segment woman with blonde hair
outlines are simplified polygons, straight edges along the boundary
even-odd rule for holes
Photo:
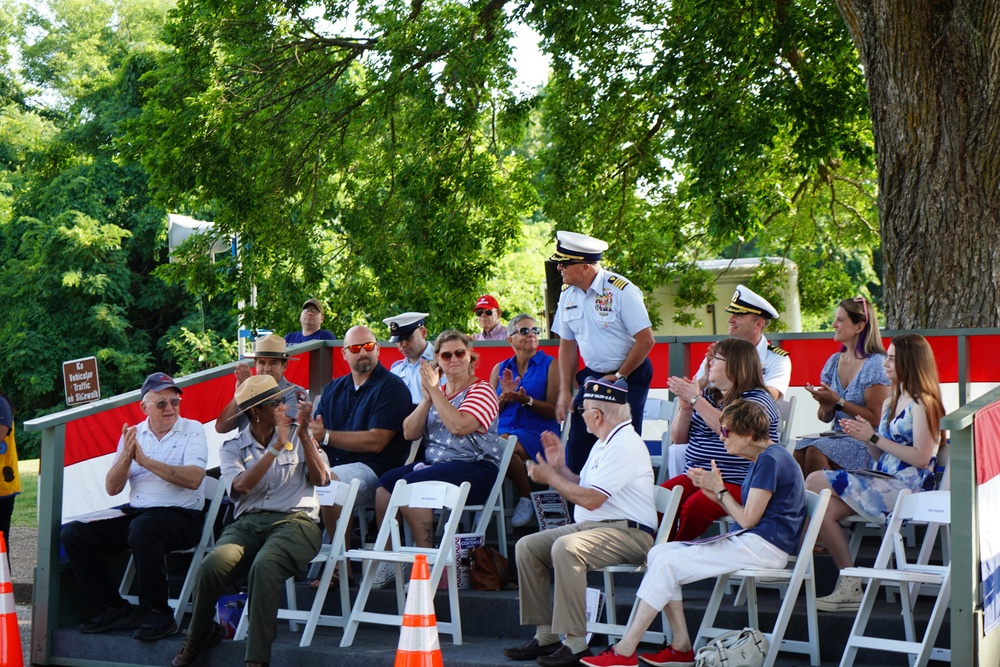
[[[892,340],[885,364],[886,372],[892,383],[892,392],[883,409],[879,430],[861,416],[840,421],[845,433],[866,444],[876,464],[870,469],[814,471],[806,480],[807,489],[818,493],[829,487],[833,493],[820,533],[820,537],[839,570],[853,565],[847,539],[838,521],[855,513],[873,522],[884,523],[902,488],[915,492],[933,490],[935,486],[934,472],[938,448],[945,440],[939,425],[944,413],[934,355],[926,339],[916,334],[904,334]],[[861,579],[841,575],[832,594],[817,600],[817,608],[826,611],[857,610],[862,596]]]
[[[805,476],[817,470],[832,469],[870,468],[874,463],[865,444],[844,433],[839,423],[841,419],[861,417],[873,424],[879,423],[883,404],[889,395],[890,381],[884,368],[885,352],[879,331],[877,316],[870,303],[863,297],[842,300],[838,305],[833,320],[834,340],[841,344],[841,350],[830,357],[823,368],[819,386],[807,384],[806,388],[819,405],[817,415],[821,421],[832,423],[832,431],[815,438],[803,438],[796,445],[794,455]]]

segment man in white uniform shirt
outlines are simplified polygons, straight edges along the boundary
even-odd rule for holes
[[[782,398],[789,388],[792,364],[787,351],[769,344],[763,332],[773,319],[778,319],[779,315],[776,309],[765,299],[740,283],[735,291],[730,304],[725,310],[732,314],[728,320],[730,337],[746,340],[756,347],[762,365],[764,384],[768,391],[776,401]],[[708,386],[708,368],[714,357],[714,344],[710,346],[695,378],[702,390]]]
[[[600,261],[608,243],[583,234],[558,231],[556,251],[548,260],[557,264],[564,284],[551,330],[560,337],[559,356],[560,383],[555,418],[562,422],[573,407],[572,421],[566,456],[570,471],[579,472],[594,443],[594,437],[588,433],[582,418],[576,412],[582,401],[582,381],[591,376],[602,377],[611,383],[620,378],[628,382],[630,412],[637,417],[632,428],[641,433],[641,418],[652,378],[652,365],[647,356],[655,344],[650,321],[639,289],[623,277],[601,268]],[[578,371],[578,351],[586,367]],[[581,387],[574,397],[573,380]]]
[[[398,349],[405,357],[393,363],[389,371],[401,378],[410,391],[412,402],[416,405],[422,401],[420,373],[420,361],[430,362],[434,359],[433,346],[427,340],[427,330],[423,322],[429,313],[415,312],[408,312],[382,320],[389,327],[391,335],[389,341],[397,344]]]
[[[152,373],[142,385],[140,408],[148,419],[134,426],[124,425],[115,460],[106,477],[106,490],[111,497],[122,492],[127,481],[130,487],[129,503],[122,507],[125,516],[87,523],[72,522],[62,528],[61,540],[74,575],[90,602],[99,608],[99,614],[79,627],[82,633],[97,633],[127,627],[137,620],[137,612],[118,594],[118,581],[110,577],[106,566],[107,556],[131,549],[136,568],[140,607],[148,612],[133,636],[137,639],[156,640],[178,631],[169,604],[165,553],[194,547],[200,539],[203,522],[205,468],[207,463],[207,441],[202,423],[179,417],[181,391],[170,377],[163,373]]]
[[[574,523],[523,537],[516,544],[521,624],[537,626],[534,638],[522,646],[505,650],[503,655],[513,660],[535,660],[542,667],[570,667],[591,653],[586,644],[586,601],[587,571],[615,564],[643,562],[652,545],[657,516],[654,501],[654,479],[648,451],[640,436],[632,428],[626,381],[613,383],[589,377],[584,386],[582,413],[588,430],[598,438],[579,477],[565,465],[560,439],[551,432],[543,433],[544,456],[536,463],[528,463],[529,477],[538,484],[550,486],[575,506]],[[550,589],[550,567],[555,573],[554,605]],[[561,644],[559,634],[567,635]]]

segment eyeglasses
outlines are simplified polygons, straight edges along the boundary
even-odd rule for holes
[[[268,406],[276,408],[281,407],[283,403],[282,399],[275,399],[275,400],[263,403],[262,405]]]
[[[443,361],[448,362],[452,359],[453,356],[458,359],[462,359],[466,357],[468,350],[466,349],[459,349],[453,352],[448,351],[437,353]]]
[[[724,439],[728,438],[729,434],[729,432],[727,428],[723,426],[720,425],[720,430],[721,438]]]
[[[719,355],[714,355],[713,357],[713,361],[719,361],[724,362],[726,361],[725,357],[723,357]]]
[[[483,316],[491,317],[494,313],[494,309],[476,309],[474,314],[478,317]]]
[[[516,330],[515,329],[515,333],[525,336],[531,333],[537,335],[541,335],[541,328],[536,326],[534,327],[522,327]]]
[[[577,408],[577,412],[581,415],[585,414],[589,410],[594,410],[604,415],[603,411],[596,407],[585,407],[582,405]]]
[[[162,411],[169,405],[176,408],[180,405],[181,401],[181,397],[176,397],[169,399],[162,399],[154,403],[147,403],[148,405],[152,405],[158,410]]]
[[[363,344],[349,345],[344,347],[349,351],[354,354],[358,354],[362,349],[369,352],[373,350],[377,347],[377,343],[373,341],[371,342],[367,342]]]
[[[587,262],[575,261],[567,261],[563,262],[557,262],[556,264],[558,268],[562,269],[567,267],[581,264],[585,264]]]
[[[864,320],[864,324],[867,325],[868,321],[867,304],[866,299],[861,296],[852,298],[855,303],[861,303],[863,307]]]

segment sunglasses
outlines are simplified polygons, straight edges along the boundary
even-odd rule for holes
[[[723,426],[720,425],[720,430],[721,438],[724,439],[728,438],[729,434],[729,432],[727,428]]]
[[[168,404],[173,407],[178,407],[181,402],[181,398],[176,397],[171,399],[163,399],[151,404],[157,409],[162,411],[166,408]]]
[[[855,303],[862,303],[863,307],[864,319],[864,323],[866,326],[868,322],[867,303],[865,298],[861,296],[852,298]]]
[[[458,359],[462,359],[466,357],[468,350],[464,349],[460,349],[453,352],[448,351],[437,353],[443,361],[448,362],[452,359],[453,356]]]
[[[494,313],[494,309],[478,309],[474,312],[477,317],[482,316],[486,316],[491,317]]]
[[[575,261],[568,261],[564,262],[557,262],[556,264],[558,268],[564,268],[572,266],[581,264],[585,264],[587,262]]]
[[[282,399],[276,399],[271,401],[263,403],[262,405],[268,406],[276,408],[281,407],[283,403]]]
[[[347,350],[354,354],[358,354],[362,349],[369,352],[373,350],[377,347],[377,342],[366,342],[368,343],[352,345],[345,346]]]
[[[525,336],[531,333],[537,335],[541,335],[541,328],[536,326],[534,327],[522,327],[516,330],[515,329],[515,333]]]

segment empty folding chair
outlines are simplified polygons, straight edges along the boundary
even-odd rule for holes
[[[461,622],[457,587],[456,556],[454,539],[471,485],[464,481],[460,487],[443,482],[431,481],[407,484],[405,480],[399,480],[394,488],[373,549],[354,549],[347,552],[347,558],[363,561],[362,582],[347,624],[341,646],[347,647],[352,645],[359,623],[372,623],[399,627],[402,623],[405,602],[403,588],[403,565],[413,563],[417,554],[424,554],[430,567],[430,588],[435,591],[442,576],[448,576],[449,621],[437,620],[438,632],[452,635],[453,644],[462,644]],[[399,513],[401,507],[415,507],[449,511],[449,515],[438,547],[430,549],[404,546]],[[392,563],[396,570],[395,584],[397,601],[397,614],[369,612],[366,608],[378,563]]]
[[[901,527],[908,524],[923,523],[947,531],[950,524],[950,491],[934,491],[914,493],[904,490],[898,497],[873,568],[857,567],[844,569],[840,575],[860,577],[868,582],[840,664],[843,667],[853,666],[859,648],[906,654],[912,667],[924,667],[930,659],[950,661],[950,649],[935,648],[934,644],[950,604],[951,563],[939,565],[918,562],[910,563],[907,557]],[[904,625],[904,640],[866,635],[872,610],[880,589],[884,586],[898,588]],[[923,635],[918,639],[916,635],[913,610],[917,587],[926,585],[939,587],[932,611]]]

